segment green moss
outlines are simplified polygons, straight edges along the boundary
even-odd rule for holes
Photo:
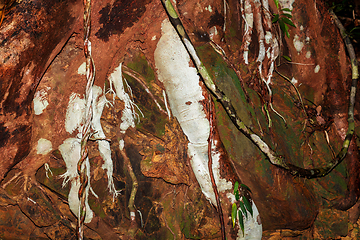
[[[149,131],[155,135],[159,137],[163,136],[165,132],[165,124],[167,121],[167,116],[160,111],[158,107],[150,96],[145,90],[143,86],[138,83],[138,81],[124,73],[124,77],[126,78],[131,89],[135,104],[138,106],[137,112],[139,116],[139,121],[137,121],[136,127],[145,131]],[[157,96],[155,90],[153,86],[155,78],[154,72],[148,63],[145,57],[142,53],[140,53],[132,59],[133,61],[127,63],[127,67],[132,69],[141,75],[144,80],[145,78],[145,83],[150,91],[154,96],[159,104],[160,104],[164,110],[165,106],[161,103],[162,96]],[[131,90],[127,90],[128,92]]]

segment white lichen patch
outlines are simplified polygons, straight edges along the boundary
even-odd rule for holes
[[[210,12],[212,12],[213,11],[211,5],[207,6],[209,7],[205,7],[205,11],[206,10]]]
[[[293,8],[293,2],[294,4],[295,0],[279,0],[279,4],[281,7],[282,8],[289,8],[291,11]]]
[[[311,56],[311,52],[309,51],[307,51],[305,57],[309,59]]]
[[[315,69],[314,70],[315,73],[318,73],[320,70],[320,65],[316,65]]]
[[[293,77],[291,80],[291,83],[295,85],[298,83],[298,80]]]
[[[41,138],[38,140],[37,147],[37,154],[45,155],[49,153],[51,150],[52,152],[52,145],[51,141],[48,140],[43,138]]]
[[[295,35],[293,40],[293,44],[298,53],[300,53],[303,47],[304,47],[304,43],[299,39],[301,38],[297,35]]]
[[[86,75],[86,62],[83,62],[79,67],[77,73],[80,75]]]
[[[80,99],[80,94],[74,93],[72,93],[69,99],[69,101],[66,113],[65,124],[65,129],[68,133],[72,134],[80,125],[83,122],[85,114],[85,100],[81,98]]]
[[[49,105],[49,103],[47,99],[47,93],[51,88],[49,87],[47,87],[43,89],[37,91],[34,96],[33,103],[34,111],[35,115],[39,115],[43,113],[44,109]]]

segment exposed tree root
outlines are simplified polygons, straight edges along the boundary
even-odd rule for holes
[[[348,151],[349,145],[354,132],[354,109],[356,90],[358,78],[358,69],[354,51],[349,40],[345,40],[350,56],[352,64],[352,82],[350,100],[348,115],[349,115],[348,122],[349,124],[347,133],[341,149],[337,156],[331,160],[323,168],[305,169],[289,163],[281,156],[274,151],[256,134],[248,127],[245,125],[237,114],[229,98],[216,86],[199,57],[187,34],[183,25],[170,0],[161,0],[168,14],[170,21],[176,30],[193,61],[207,88],[223,106],[234,125],[262,151],[271,163],[288,171],[293,175],[306,178],[310,178],[323,177],[333,170],[345,157]]]

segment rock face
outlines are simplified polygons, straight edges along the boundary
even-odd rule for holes
[[[209,155],[212,155],[212,170],[222,204],[227,239],[248,239],[251,231],[246,226],[244,236],[239,223],[232,229],[232,204],[236,201],[233,188],[236,181],[245,184],[252,191],[246,193],[253,207],[253,224],[263,227],[263,238],[298,236],[302,238],[336,238],[353,235],[358,230],[348,223],[348,209],[356,203],[359,193],[359,157],[356,145],[352,141],[347,159],[324,178],[309,180],[292,176],[284,170],[271,165],[257,147],[234,127],[221,105],[212,99],[198,75],[187,53],[173,46],[182,42],[170,34],[172,27],[160,1],[124,0],[92,2],[91,37],[92,53],[96,68],[92,107],[92,141],[88,142],[87,174],[89,178],[86,201],[85,237],[95,239],[221,239],[220,224],[208,166]],[[292,20],[296,26],[289,29],[290,37],[284,37],[277,24],[271,24],[272,13],[279,11],[272,1],[254,1],[187,0],[177,1],[176,9],[202,61],[217,85],[224,91],[245,123],[290,163],[307,168],[323,166],[338,152],[346,135],[348,98],[351,79],[348,61],[340,35],[323,5],[309,1],[279,1],[282,8],[292,9]],[[81,145],[79,137],[84,123],[86,77],[83,36],[83,1],[40,1],[22,0],[13,4],[0,27],[0,91],[0,182],[0,237],[6,239],[70,239],[75,237],[79,205],[78,192],[81,183],[77,171]],[[350,210],[352,221],[357,221],[358,209],[356,205]],[[292,83],[286,82],[275,70],[289,77]],[[289,56],[293,61],[286,61],[280,56]],[[357,106],[354,119],[359,119]]]

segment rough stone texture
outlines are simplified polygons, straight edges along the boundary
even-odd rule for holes
[[[110,143],[115,188],[123,191],[114,200],[107,188],[107,173],[102,167],[103,161],[96,142],[90,142],[91,185],[98,198],[90,194],[89,203],[96,216],[86,229],[85,236],[94,239],[113,239],[117,237],[124,239],[220,239],[220,225],[215,208],[205,199],[189,165],[186,152],[187,140],[175,119],[169,117],[158,108],[139,80],[150,90],[162,108],[166,109],[162,93],[163,86],[157,79],[153,54],[161,34],[161,22],[166,16],[160,1],[93,1],[91,42],[96,69],[95,85],[109,91],[108,78],[120,62],[139,75],[124,74],[132,91],[133,100],[138,107],[139,120],[135,129],[129,129],[124,138],[119,131],[124,103],[109,92],[106,96],[109,102],[102,115],[101,124]],[[65,116],[71,94],[76,93],[82,97],[85,91],[86,78],[77,72],[84,61],[82,31],[82,1],[37,1],[23,0],[7,15],[0,29],[0,76],[1,80],[0,89],[0,178],[1,182],[0,195],[0,239],[70,239],[75,237],[76,221],[67,204],[69,185],[62,186],[66,167],[59,149],[65,139],[76,136],[76,131],[71,134],[65,131]],[[269,99],[266,89],[258,80],[255,63],[258,44],[254,42],[250,50],[251,64],[244,66],[240,51],[242,35],[238,1],[229,1],[225,22],[223,1],[216,0],[196,1],[178,1],[177,6],[184,24],[202,59],[217,83],[231,99],[244,121],[268,143],[293,164],[307,167],[322,166],[340,148],[346,126],[350,74],[348,62],[340,36],[321,2],[315,8],[312,1],[304,0],[294,3],[293,20],[298,28],[290,28],[290,38],[284,38],[281,55],[291,56],[293,62],[313,65],[291,64],[280,59],[278,70],[289,77],[298,80],[296,84],[303,98],[309,119],[303,113],[293,87],[275,74],[271,85],[274,107],[287,120],[287,127],[277,115],[270,111],[273,126],[269,129],[264,104]],[[220,105],[215,102],[216,122],[221,140],[233,164],[223,165],[224,173],[231,180],[239,179],[252,189],[252,198],[258,207],[265,232],[264,239],[286,239],[294,236],[298,239],[321,238],[338,238],[346,235],[356,237],[357,226],[346,227],[348,222],[346,210],[354,204],[358,196],[358,180],[359,158],[356,146],[352,143],[348,158],[326,177],[312,180],[299,179],[271,165],[254,145],[234,128]],[[132,183],[119,148],[120,138],[125,140],[125,149],[139,183],[135,204],[137,210],[135,226],[131,223],[127,206]],[[218,32],[212,40],[223,48],[229,60],[242,76],[242,86],[235,71],[209,44],[209,37],[215,26]],[[49,103],[39,115],[35,114],[33,99],[37,91]],[[45,154],[39,154],[38,146],[39,138],[51,141],[51,150]],[[229,203],[225,203],[225,223],[230,224]],[[293,44],[298,41],[304,45],[300,52]],[[354,115],[359,119],[359,105]],[[275,5],[270,0],[270,7],[274,12]],[[358,217],[358,209],[351,209]],[[246,94],[251,98],[250,103],[246,99]],[[221,30],[226,22],[226,31]],[[332,210],[332,205],[341,210]],[[315,73],[317,64],[321,68]]]

